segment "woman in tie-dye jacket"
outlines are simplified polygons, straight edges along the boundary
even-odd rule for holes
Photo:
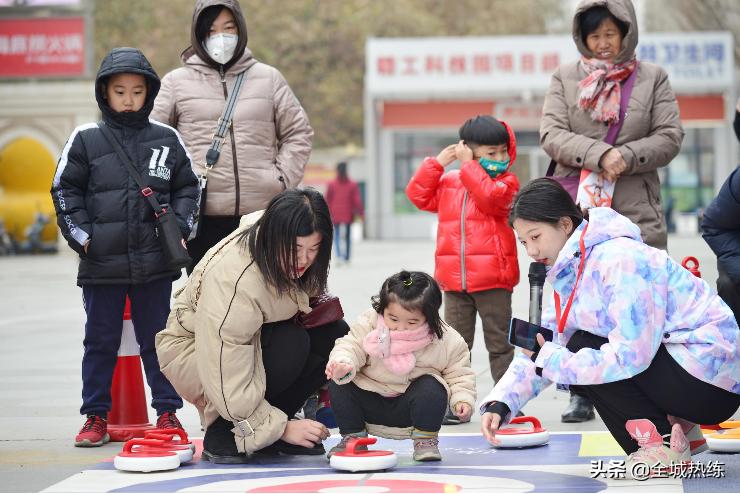
[[[551,305],[543,315],[542,325],[554,331],[556,342],[541,342],[535,352],[519,352],[503,377],[481,403],[483,434],[495,444],[495,431],[552,382],[571,386],[592,399],[605,425],[628,454],[644,447],[650,431],[664,448],[661,436],[675,433],[674,424],[688,436],[693,454],[706,447],[697,423],[717,423],[730,417],[740,405],[740,367],[738,360],[739,329],[731,310],[704,282],[679,265],[664,252],[642,243],[638,226],[609,208],[590,208],[588,222],[561,186],[545,177],[528,183],[514,200],[510,221],[530,257],[547,265],[547,279],[559,297],[559,315]],[[583,259],[583,269],[569,312],[567,306]],[[634,422],[643,427],[635,436]]]

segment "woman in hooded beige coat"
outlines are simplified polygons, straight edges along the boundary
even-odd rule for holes
[[[285,189],[297,187],[302,180],[311,149],[313,132],[304,109],[278,70],[255,59],[247,46],[247,24],[237,0],[197,0],[192,19],[191,44],[181,55],[183,66],[165,75],[151,115],[152,119],[167,123],[178,130],[191,154],[196,175],[201,176],[205,166],[205,157],[237,75],[245,71],[245,77],[228,131],[221,147],[219,159],[209,172],[205,208],[201,213],[198,237],[188,242],[188,249],[193,261],[188,270],[189,274],[208,249],[235,229],[241,216],[265,208],[270,199]]]
[[[667,249],[667,231],[660,198],[660,183],[657,170],[667,165],[679,152],[684,133],[679,117],[679,109],[665,71],[655,64],[640,61],[637,67],[637,74],[622,127],[613,146],[604,142],[609,126],[599,114],[601,106],[592,111],[579,108],[580,84],[593,72],[589,68],[605,62],[610,74],[612,69],[623,68],[628,76],[638,41],[638,29],[634,8],[630,0],[582,0],[577,7],[573,22],[573,39],[582,56],[581,60],[561,65],[554,73],[545,99],[540,130],[540,142],[544,150],[557,164],[554,176],[579,176],[582,168],[604,174],[606,179],[616,180],[612,204],[612,208],[638,225],[644,242],[656,248]],[[572,394],[570,405],[563,414],[563,422],[580,422],[594,418],[593,406],[584,398]]]

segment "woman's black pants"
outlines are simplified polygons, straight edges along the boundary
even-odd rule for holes
[[[437,379],[430,375],[423,375],[412,382],[401,396],[387,397],[360,388],[352,382],[340,385],[330,381],[329,388],[332,406],[340,431],[343,435],[360,432],[366,429],[366,423],[403,428],[412,426],[422,431],[433,432],[439,431],[447,408],[448,398],[446,389]]]
[[[344,320],[309,329],[302,328],[290,320],[264,324],[261,331],[262,353],[267,382],[265,398],[271,405],[280,409],[291,419],[308,398],[327,382],[325,371],[329,355],[334,346],[335,340],[347,334],[350,329]]]
[[[570,388],[590,398],[607,428],[628,455],[637,450],[638,446],[625,429],[625,421],[633,419],[650,419],[662,435],[670,434],[671,426],[666,415],[675,416],[699,424],[715,424],[730,418],[740,405],[740,396],[703,381],[691,375],[672,358],[662,344],[649,367],[641,373],[631,378],[611,383],[595,385],[571,385]],[[599,349],[608,339],[579,330],[571,338],[566,347],[573,353],[582,348]]]
[[[286,413],[290,420],[308,398],[327,382],[325,370],[329,355],[336,339],[345,335],[349,330],[347,323],[343,320],[307,330],[297,325],[291,320],[263,324],[261,331],[262,354],[266,375],[266,389],[265,398],[269,403]],[[231,422],[220,417],[207,428],[204,439],[204,448],[212,454],[228,456],[237,454]]]

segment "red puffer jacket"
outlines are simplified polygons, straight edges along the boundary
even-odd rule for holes
[[[464,162],[460,169],[444,173],[444,169],[434,157],[427,157],[407,185],[406,193],[411,202],[422,210],[438,213],[437,246],[435,256],[435,277],[444,291],[461,291],[474,292],[497,288],[512,290],[519,280],[519,273],[515,235],[508,223],[508,217],[513,198],[520,188],[518,178],[508,170],[492,180],[476,160]],[[516,146],[514,132],[505,124],[509,135],[510,169],[516,158]]]

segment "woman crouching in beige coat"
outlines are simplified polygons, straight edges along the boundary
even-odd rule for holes
[[[378,296],[373,297],[372,307],[360,316],[347,335],[337,341],[326,369],[326,376],[333,380],[329,385],[332,407],[343,439],[330,451],[329,456],[345,449],[350,438],[367,436],[368,431],[374,434],[395,439],[412,438],[414,442],[414,461],[437,461],[442,459],[438,447],[438,434],[449,403],[453,412],[464,422],[469,421],[475,401],[475,375],[470,366],[470,354],[464,339],[440,319],[439,312],[442,300],[440,288],[432,277],[425,273],[403,271],[388,278],[383,284]]]
[[[181,396],[198,407],[205,429],[203,457],[214,463],[246,463],[253,452],[295,454],[325,454],[322,442],[330,434],[324,424],[311,420],[290,420],[309,396],[327,381],[324,371],[335,340],[348,332],[348,325],[342,320],[307,330],[292,321],[298,311],[310,313],[309,296],[325,292],[332,244],[333,227],[327,205],[321,194],[312,189],[293,189],[277,194],[264,212],[256,212],[244,217],[239,228],[209,250],[194,270],[183,289],[178,292],[165,329],[156,336],[156,347],[161,369]]]

